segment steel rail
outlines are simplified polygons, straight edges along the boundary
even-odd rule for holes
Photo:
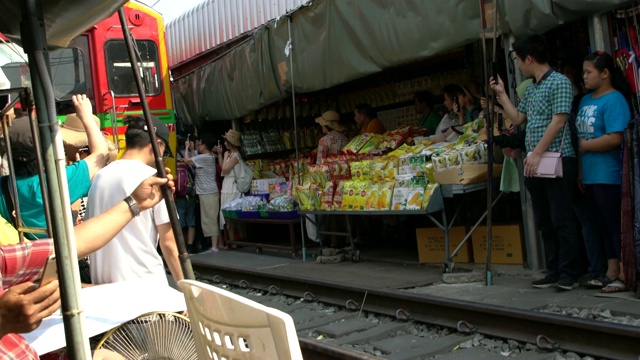
[[[241,269],[200,263],[192,261],[199,275],[217,282],[236,285],[242,281],[257,289],[268,291],[271,286],[276,286],[285,294],[343,306],[350,300],[360,304],[366,293],[366,302],[363,306],[363,310],[394,317],[407,318],[420,322],[457,329],[462,321],[466,328],[475,328],[475,332],[490,336],[514,340],[538,345],[542,349],[553,350],[557,349],[611,359],[638,359],[640,349],[637,344],[640,339],[640,328],[618,324],[592,321],[576,318],[454,299],[450,299],[424,294],[419,294],[391,289],[378,289],[348,285],[296,276],[277,274],[267,274],[248,269]]]

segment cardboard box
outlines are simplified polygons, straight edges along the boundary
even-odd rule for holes
[[[436,182],[440,184],[469,184],[482,182],[487,180],[488,174],[488,164],[478,164],[476,165],[462,165],[462,167],[458,169],[454,169],[437,172],[434,174]],[[493,174],[494,178],[498,178],[501,176],[502,164],[493,164]]]
[[[522,233],[522,227],[518,224],[512,225],[492,226],[492,234],[491,255],[492,263],[499,264],[523,264]],[[474,262],[477,264],[484,264],[486,261],[486,250],[487,230],[486,226],[479,226],[474,232],[472,236],[473,242]]]
[[[442,264],[445,259],[445,253],[444,232],[438,228],[417,228],[416,232],[419,260],[420,263],[431,263]],[[450,247],[449,251],[452,252],[460,243],[466,234],[465,227],[452,227],[449,233]],[[469,253],[469,240],[461,249],[452,260],[457,263],[468,263],[470,258]]]
[[[251,190],[251,194],[263,194],[270,193],[270,189],[276,184],[287,181],[282,177],[279,178],[259,179],[252,180]]]

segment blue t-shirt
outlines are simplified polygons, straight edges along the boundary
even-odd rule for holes
[[[620,92],[614,91],[595,98],[590,94],[585,95],[580,102],[579,109],[576,119],[576,127],[579,139],[595,139],[607,134],[624,131],[628,125],[631,117],[630,110],[626,100]],[[582,155],[582,180],[584,184],[621,184],[622,170],[621,147],[603,152],[588,151]]]
[[[37,228],[46,228],[46,222],[40,184],[38,175],[23,177],[17,177],[16,184],[20,208],[21,220],[26,227]],[[91,183],[88,165],[83,159],[70,165],[66,166],[66,170],[70,203],[73,203],[83,197],[87,196]],[[4,196],[0,196],[0,215],[8,221],[13,224],[14,217],[9,214]],[[36,237],[41,238],[48,236],[37,234]]]

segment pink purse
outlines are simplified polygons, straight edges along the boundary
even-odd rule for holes
[[[562,152],[553,152],[545,151],[541,156],[536,173],[533,177],[546,178],[563,178]],[[564,141],[566,130],[566,125],[565,125],[562,139],[560,149],[562,149]],[[531,151],[527,154],[530,155]]]

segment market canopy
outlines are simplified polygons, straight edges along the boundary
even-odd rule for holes
[[[11,0],[0,0],[0,32],[18,44],[22,44],[20,37],[20,24],[23,19],[23,5],[28,1],[33,1],[42,8],[48,44],[51,47],[66,47],[71,40],[98,22],[110,16],[128,0],[23,0],[19,1]]]
[[[480,1],[464,0],[398,0],[392,1],[370,0],[316,0],[290,13],[293,50],[293,78],[296,93],[306,93],[325,89],[379,72],[385,69],[413,62],[451,50],[478,40],[481,32]],[[285,49],[289,38],[288,19],[284,15],[255,30],[251,39],[239,45],[224,55],[175,80],[173,88],[176,109],[184,122],[198,125],[205,121],[228,120],[244,116],[291,94],[291,71]],[[627,0],[498,0],[501,30],[518,36],[545,32],[565,22],[617,8],[631,2]]]

